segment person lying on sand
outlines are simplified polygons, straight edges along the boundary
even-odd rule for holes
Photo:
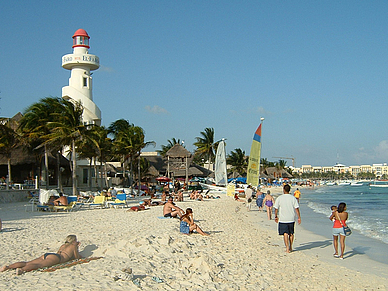
[[[184,213],[185,212],[173,203],[173,197],[169,196],[168,200],[164,205],[163,209],[163,213],[164,217],[181,217]]]
[[[76,235],[68,235],[65,242],[59,249],[57,253],[46,253],[40,257],[31,261],[25,262],[19,262],[0,268],[0,273],[10,269],[16,269],[16,274],[20,275],[26,272],[46,267],[50,267],[58,264],[67,262],[76,259],[82,258],[79,252],[78,248],[80,244],[77,240]]]
[[[141,204],[142,205],[130,207],[127,211],[131,211],[129,212],[133,211],[136,212],[144,210],[146,210],[146,207],[145,206]]]
[[[194,223],[193,214],[193,212],[191,208],[187,208],[186,211],[186,212],[180,219],[180,232],[187,235],[193,232],[194,230],[200,234],[204,236],[209,236],[209,234],[204,232],[198,225]]]

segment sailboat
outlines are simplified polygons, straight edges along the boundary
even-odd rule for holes
[[[248,166],[247,173],[247,184],[256,187],[259,185],[260,166],[261,144],[261,129],[264,118],[261,118],[261,122],[254,134],[250,153]]]
[[[227,182],[227,167],[226,160],[225,143],[225,139],[223,139],[219,142],[218,146],[215,159],[215,182],[216,186],[202,183],[199,184],[204,188],[213,191],[218,191],[225,192],[225,194],[227,189],[226,187],[228,183]]]
[[[225,145],[225,141],[226,140],[222,139],[218,146],[216,155],[215,160],[215,184],[218,186],[226,186],[227,184],[227,167],[226,160]]]

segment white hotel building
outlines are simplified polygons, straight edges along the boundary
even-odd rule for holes
[[[385,174],[388,175],[388,166],[386,162],[382,164],[363,165],[357,166],[346,166],[342,164],[337,164],[333,166],[324,167],[320,166],[303,165],[299,168],[294,168],[293,171],[299,174],[308,173],[325,173],[329,172],[342,173],[349,173],[356,177],[360,173],[374,173],[377,178],[381,177]]]

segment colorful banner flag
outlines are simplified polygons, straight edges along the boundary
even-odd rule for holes
[[[247,172],[247,184],[250,184],[255,187],[259,186],[260,165],[261,143],[261,124],[260,124],[255,133],[253,139],[251,147]]]

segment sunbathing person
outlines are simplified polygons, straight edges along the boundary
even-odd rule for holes
[[[65,243],[60,247],[57,253],[46,253],[40,257],[31,261],[25,262],[19,262],[0,268],[0,273],[10,269],[16,269],[16,274],[20,275],[26,272],[46,267],[50,267],[54,265],[67,262],[76,259],[82,258],[79,252],[78,248],[80,244],[77,240],[76,235],[69,235],[66,239]]]
[[[53,201],[54,205],[57,206],[66,206],[68,205],[68,201],[66,196],[63,196],[63,193],[59,193],[59,198]]]
[[[184,213],[185,212],[173,203],[173,199],[171,196],[167,199],[169,200],[164,204],[163,211],[164,218],[165,217],[181,217]]]
[[[194,223],[193,214],[192,209],[187,207],[186,212],[180,219],[180,232],[187,235],[193,232],[194,230],[202,235],[207,236],[209,236],[209,234],[204,232],[198,225]]]
[[[144,205],[141,205],[137,206],[129,207],[131,208],[126,211],[132,211],[137,212],[142,210],[146,210],[146,207]]]

